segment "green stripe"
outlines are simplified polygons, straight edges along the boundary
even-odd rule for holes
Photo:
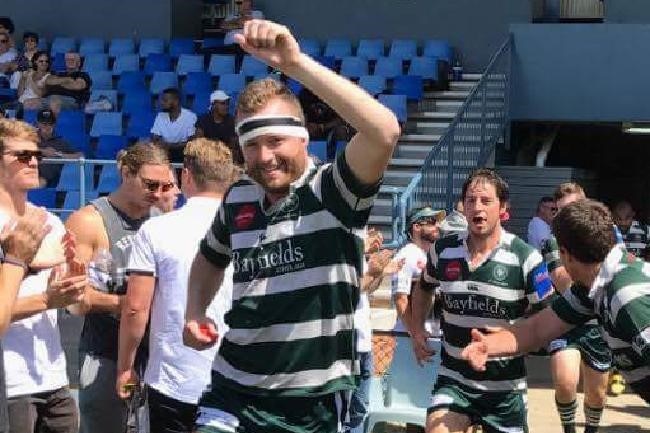
[[[223,340],[219,350],[219,355],[238,370],[252,374],[269,375],[281,373],[291,373],[308,370],[315,370],[328,369],[336,360],[352,360],[354,343],[354,330],[342,331],[331,337],[320,337],[293,341],[258,343],[243,346],[232,343],[227,338]]]
[[[267,327],[279,323],[296,323],[321,319],[331,319],[343,314],[353,314],[359,301],[359,290],[343,283],[315,286],[294,291],[255,297],[246,297],[233,302],[232,308],[225,316],[225,321],[231,328],[240,329],[251,329]]]
[[[565,298],[561,296],[559,296],[551,303],[551,307],[557,316],[563,321],[569,324],[576,325],[580,325],[592,319],[592,316],[586,315],[581,314],[573,308]]]
[[[526,371],[523,357],[519,357],[509,360],[490,361],[486,363],[486,370],[483,372],[478,372],[471,368],[467,361],[463,360],[459,360],[448,355],[443,347],[441,355],[441,363],[446,367],[461,374],[466,378],[470,380],[483,381],[505,381],[522,379],[526,377]]]

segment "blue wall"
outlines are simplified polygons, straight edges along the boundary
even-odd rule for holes
[[[646,0],[605,0],[605,21],[609,23],[650,23],[650,1]]]
[[[650,120],[650,57],[647,53],[650,46],[650,26],[645,25],[597,24],[534,24],[530,25],[513,25],[511,29],[514,37],[513,76],[511,115],[514,120],[606,121]]]

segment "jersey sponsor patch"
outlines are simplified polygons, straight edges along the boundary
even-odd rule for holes
[[[243,230],[248,228],[253,222],[255,217],[256,209],[254,205],[249,204],[245,204],[239,208],[234,220],[235,227],[239,230]]]
[[[532,271],[532,278],[533,288],[539,300],[546,298],[552,291],[552,283],[545,263],[542,263],[536,267]]]
[[[447,280],[452,281],[458,280],[461,274],[461,265],[460,261],[452,261],[447,263],[444,270],[444,275]]]

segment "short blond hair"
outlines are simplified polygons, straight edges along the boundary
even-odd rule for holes
[[[5,139],[20,139],[38,144],[38,135],[36,129],[27,123],[25,122],[13,119],[4,119],[0,119],[0,151],[4,151],[5,143]]]
[[[118,152],[116,159],[117,166],[120,173],[124,168],[132,175],[137,174],[142,166],[147,164],[160,165],[169,165],[170,162],[167,151],[162,147],[149,141],[140,141]]]
[[[554,192],[553,197],[555,201],[558,201],[569,195],[576,194],[580,195],[582,199],[586,198],[584,190],[580,185],[574,182],[566,182],[559,185]]]
[[[238,120],[251,116],[263,109],[272,99],[277,98],[283,99],[291,104],[295,109],[298,116],[304,123],[304,113],[297,97],[285,84],[278,80],[271,78],[264,78],[266,79],[256,80],[247,85],[238,97],[237,110],[237,116]]]
[[[199,190],[204,191],[211,189],[215,189],[221,192],[225,191],[228,187],[240,177],[241,171],[233,162],[231,151],[223,142],[212,140],[205,138],[196,138],[188,142],[184,150],[184,166],[188,171],[194,182]]]

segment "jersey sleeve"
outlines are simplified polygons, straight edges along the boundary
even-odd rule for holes
[[[562,265],[560,258],[559,247],[556,238],[553,236],[548,239],[545,239],[542,243],[541,252],[543,259],[547,266],[548,271],[552,272]]]
[[[627,287],[620,289],[614,293],[610,301],[610,312],[611,320],[618,335],[623,339],[629,342],[636,353],[644,360],[646,364],[650,364],[650,283],[646,283]]]
[[[531,247],[528,256],[523,265],[523,270],[525,282],[525,289],[529,305],[534,309],[539,309],[544,307],[549,300],[553,293],[553,287],[547,267],[546,263],[544,262],[540,253]]]
[[[230,262],[232,257],[230,231],[227,223],[226,212],[227,208],[225,204],[227,197],[226,195],[223,204],[219,208],[212,223],[200,245],[200,253],[210,262],[214,265],[221,268],[226,268]]]
[[[593,302],[586,296],[586,290],[574,284],[569,289],[565,290],[562,296],[555,297],[551,305],[552,309],[561,320],[569,324],[576,325],[581,325],[596,317],[594,310]]]
[[[436,244],[433,244],[427,254],[426,264],[421,274],[420,287],[424,290],[429,292],[433,292],[438,285],[437,270],[438,261],[438,257],[437,253],[435,249]]]
[[[127,274],[135,273],[148,275],[157,276],[156,267],[156,261],[153,242],[152,242],[149,230],[151,226],[149,224],[145,223],[137,233],[133,240],[131,254],[130,253],[127,269]]]

